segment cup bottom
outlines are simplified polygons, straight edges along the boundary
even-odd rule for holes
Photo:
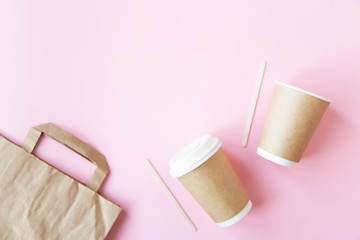
[[[251,210],[252,206],[252,202],[249,200],[247,204],[238,214],[231,218],[223,222],[217,223],[219,226],[223,227],[227,227],[231,225],[232,225],[240,220]]]
[[[289,167],[293,167],[295,166],[297,162],[294,162],[281,157],[275,155],[270,153],[259,147],[258,146],[257,153],[257,154],[266,159],[273,162],[283,166]]]

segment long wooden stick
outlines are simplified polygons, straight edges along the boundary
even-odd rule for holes
[[[167,194],[175,205],[181,214],[195,233],[196,229],[194,225],[189,218],[173,195],[168,188],[165,183],[160,176],[156,170],[148,159],[145,160],[145,161],[148,166],[155,177]]]
[[[243,138],[242,145],[244,147],[248,146],[247,145],[248,138],[251,128],[255,111],[259,94],[266,66],[266,62],[265,61],[261,63],[260,68],[258,75],[255,92],[252,99],[251,106],[247,122]]]

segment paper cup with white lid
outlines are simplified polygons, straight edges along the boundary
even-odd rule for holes
[[[221,147],[222,143],[219,139],[206,134],[188,145],[172,157],[170,164],[170,174],[173,178],[177,178],[191,194],[212,219],[219,225],[223,227],[229,226],[237,222],[245,216],[250,211],[252,204],[243,186],[223,151]]]
[[[276,81],[271,101],[258,145],[257,153],[264,158],[281,165],[289,167],[294,167],[300,160],[314,133],[331,101],[318,95],[284,83]]]

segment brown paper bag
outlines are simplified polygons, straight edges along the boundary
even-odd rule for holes
[[[102,196],[97,192],[108,172],[107,164],[104,155],[74,136],[51,123],[48,123],[31,128],[22,146],[18,146],[0,135],[0,239],[10,239],[43,240],[60,239],[77,240],[104,239],[120,212],[121,208]],[[58,170],[32,154],[35,147],[42,133],[66,146],[95,164],[97,168],[86,186]]]

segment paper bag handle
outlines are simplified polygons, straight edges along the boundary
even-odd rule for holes
[[[97,166],[94,172],[89,181],[86,185],[91,189],[97,192],[104,180],[108,173],[108,168],[105,156],[94,148],[88,144],[82,141],[76,137],[62,129],[52,123],[46,123],[34,127],[30,129],[23,144],[22,143],[22,148],[31,153],[32,153],[36,145],[42,134],[44,134],[49,137],[64,145],[75,152],[79,154]]]

